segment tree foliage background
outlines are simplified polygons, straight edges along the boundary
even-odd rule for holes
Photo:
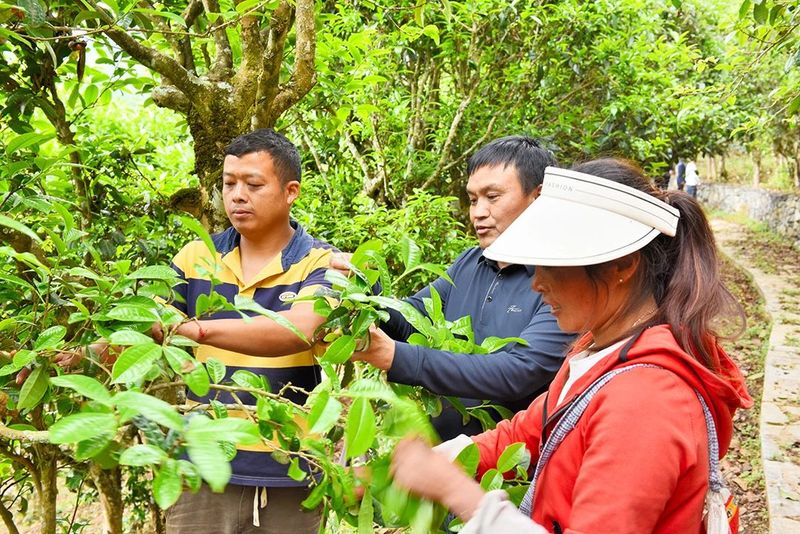
[[[160,431],[186,429],[159,404],[125,431],[77,446],[77,452],[47,433],[61,418],[78,413],[114,415],[116,421],[131,421],[120,409],[127,402],[65,383],[52,360],[59,351],[83,346],[103,335],[142,330],[142,320],[124,313],[156,313],[136,299],[164,290],[164,272],[140,269],[167,262],[182,244],[203,231],[187,213],[215,231],[226,224],[217,204],[222,148],[235,136],[256,127],[277,127],[299,146],[304,159],[303,194],[293,213],[314,234],[347,251],[374,237],[384,244],[370,253],[387,259],[385,277],[397,277],[421,261],[446,264],[473,242],[465,228],[465,160],[482,144],[501,135],[527,133],[545,140],[564,164],[609,153],[630,157],[658,177],[681,156],[718,156],[738,147],[759,160],[766,153],[780,153],[800,188],[797,2],[782,0],[743,1],[611,0],[448,1],[286,0],[95,1],[23,0],[0,3],[0,207],[0,389],[3,431],[0,441],[0,516],[11,531],[34,493],[44,533],[80,528],[55,510],[56,475],[66,473],[67,489],[102,500],[112,532],[145,524],[150,502],[151,466],[162,505],[198,472],[152,452],[151,464],[139,459],[126,468],[119,464],[120,450],[149,443],[145,421],[160,423]],[[127,381],[110,369],[98,379],[111,393],[140,392],[153,367]],[[325,501],[342,508],[351,480],[328,465]],[[399,297],[412,292],[432,274],[424,269],[414,269],[393,288]],[[162,374],[191,383],[202,380],[172,363],[163,348]],[[307,409],[334,410],[336,395],[352,396],[346,388],[330,390]],[[383,389],[356,396],[374,404],[397,401]],[[151,346],[132,334],[115,334],[131,346]],[[34,372],[19,386],[14,377],[25,366]],[[122,527],[124,507],[138,512]],[[273,422],[283,408],[260,414]]]

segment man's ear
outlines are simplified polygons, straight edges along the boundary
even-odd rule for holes
[[[284,185],[284,189],[286,196],[287,205],[291,206],[295,200],[299,197],[300,189],[300,182],[293,180]]]
[[[540,195],[542,190],[543,184],[539,184],[532,192],[532,196],[533,200],[537,199]]]

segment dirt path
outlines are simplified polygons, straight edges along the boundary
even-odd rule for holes
[[[745,342],[763,334],[764,324],[771,318],[773,325],[768,338],[762,368],[759,372],[756,354],[742,354],[742,364],[757,405],[748,415],[737,416],[737,433],[738,447],[729,457],[734,484],[739,485],[735,471],[747,472],[748,456],[753,463],[750,473],[763,469],[763,479],[752,486],[745,485],[742,495],[747,519],[752,520],[752,504],[769,510],[768,525],[760,525],[754,521],[747,529],[743,523],[742,532],[770,532],[774,534],[792,534],[800,532],[800,253],[782,239],[751,231],[744,227],[726,220],[714,219],[713,224],[720,249],[747,271],[763,297],[765,318],[750,318]],[[753,449],[761,450],[760,458],[753,458]],[[761,492],[763,499],[756,499],[754,492]],[[744,303],[751,309],[751,302]]]

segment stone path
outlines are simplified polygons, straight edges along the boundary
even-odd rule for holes
[[[769,274],[736,252],[732,245],[745,239],[742,228],[734,223],[715,218],[712,223],[720,249],[742,267],[749,271],[765,299],[766,310],[774,320],[766,358],[760,427],[762,454],[769,511],[771,534],[800,534],[800,314],[795,310],[800,310],[800,287],[788,281],[786,274]],[[793,274],[800,274],[800,266],[786,266]]]

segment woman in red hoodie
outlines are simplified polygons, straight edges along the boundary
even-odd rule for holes
[[[742,316],[741,309],[720,280],[714,237],[697,202],[683,192],[661,192],[653,186],[634,163],[616,159],[601,159],[578,165],[571,170],[548,168],[540,197],[484,252],[487,257],[502,262],[537,266],[532,287],[543,295],[563,331],[583,332],[546,394],[536,399],[527,410],[472,439],[461,436],[434,451],[418,441],[403,441],[394,453],[395,481],[416,493],[443,503],[468,523],[462,532],[577,533],[704,533],[703,511],[709,489],[719,490],[716,461],[726,453],[731,437],[734,410],[752,406],[740,370],[718,345],[715,320],[728,311]],[[473,441],[481,452],[478,476],[495,467],[500,454],[512,443],[524,442],[531,456],[532,485],[517,511],[502,492],[484,493],[478,484],[446,460]]]

